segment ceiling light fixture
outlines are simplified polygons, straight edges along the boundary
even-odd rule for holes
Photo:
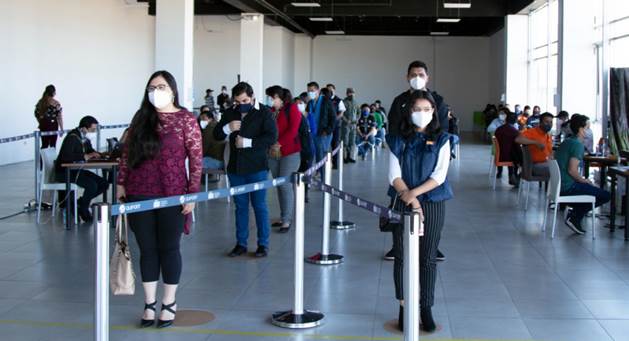
[[[310,17],[309,20],[315,22],[329,22],[333,21],[333,18],[331,17]]]
[[[329,35],[343,35],[346,33],[342,30],[333,30],[327,31],[326,29],[325,33]]]
[[[459,18],[438,18],[437,21],[439,23],[457,23],[461,21],[461,19]]]
[[[445,36],[449,35],[449,32],[430,32],[430,35],[437,36]]]
[[[451,2],[445,2],[445,0],[443,4],[444,8],[452,8],[467,9],[471,8],[471,2],[472,1],[463,3],[459,2],[455,2],[449,1]]]
[[[292,2],[291,5],[295,7],[320,7],[322,6],[318,3],[314,2]]]

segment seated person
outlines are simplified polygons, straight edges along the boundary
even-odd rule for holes
[[[555,142],[559,143],[569,136],[571,134],[569,126],[569,113],[566,111],[561,111],[556,115],[555,138]]]
[[[488,126],[486,131],[492,136],[493,136],[498,127],[504,125],[508,113],[508,109],[504,108],[502,108],[499,113],[497,118],[494,119]]]
[[[198,119],[202,134],[203,160],[203,169],[224,169],[224,163],[223,159],[226,141],[217,141],[213,135],[214,128],[218,122],[210,111],[209,107],[205,106],[201,106],[201,112]]]
[[[377,139],[376,142],[379,146],[384,142],[385,136],[384,126],[385,122],[385,117],[377,106],[378,105],[372,104],[374,105],[370,106],[370,110],[375,120],[376,124],[376,133],[375,138]]]
[[[361,107],[361,116],[357,122],[356,139],[356,144],[358,147],[358,155],[364,160],[367,152],[375,142],[375,136],[377,132],[376,127],[376,122],[374,116],[371,114],[369,105],[363,104]]]
[[[549,177],[550,175],[547,162],[552,156],[552,140],[549,134],[551,130],[553,121],[553,115],[549,113],[545,113],[540,116],[540,123],[537,127],[525,130],[516,139],[517,143],[528,146],[533,164],[532,167],[532,173],[536,176],[544,176]]]
[[[561,181],[561,187],[560,191],[561,195],[590,195],[596,197],[596,207],[600,206],[608,202],[611,198],[610,193],[593,185],[589,180],[581,176],[579,169],[579,165],[583,159],[585,149],[583,143],[589,124],[589,120],[586,116],[575,114],[570,121],[570,128],[573,133],[573,135],[562,142],[555,154],[560,169]],[[567,214],[566,225],[576,233],[581,235],[586,233],[581,224],[583,218],[591,208],[591,204],[587,203],[580,203],[576,204],[567,204],[573,209]]]
[[[78,127],[67,134],[63,141],[58,157],[55,162],[55,170],[57,182],[66,182],[66,171],[61,165],[65,163],[85,162],[91,159],[99,158],[101,155],[93,149],[89,138],[94,135],[97,129],[98,122],[93,116],[86,116],[81,119]],[[102,177],[88,170],[72,170],[70,173],[70,181],[76,184],[84,189],[83,195],[77,200],[78,206],[78,212],[81,219],[86,222],[91,222],[93,219],[90,211],[90,207],[92,199],[105,192],[108,187],[108,182]],[[65,192],[61,198],[66,197]]]
[[[541,119],[541,111],[540,107],[536,105],[533,109],[533,113],[532,116],[528,117],[527,122],[527,127],[529,128],[533,128],[537,127],[540,123]]]
[[[523,112],[520,113],[518,117],[518,126],[520,131],[526,130],[527,126],[527,123],[530,116],[530,112],[531,110],[530,106],[526,105],[524,108]]]
[[[515,126],[517,119],[516,115],[514,113],[510,113],[507,117],[504,124],[495,130],[495,136],[500,147],[500,151],[499,160],[505,162],[513,162],[515,166],[508,169],[509,173],[509,184],[517,187],[519,182],[518,179],[517,168],[521,163],[521,151],[517,142],[516,144],[516,138],[518,137],[519,133]],[[500,178],[502,173],[502,167],[498,167],[496,178]]]

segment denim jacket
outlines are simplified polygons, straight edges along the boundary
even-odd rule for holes
[[[424,133],[417,133],[407,139],[400,136],[389,136],[387,142],[391,151],[397,158],[401,164],[402,178],[409,188],[415,188],[427,181],[434,170],[437,164],[439,152],[442,146],[450,139],[450,135],[446,133],[442,133],[437,137],[435,141],[429,141]],[[451,199],[453,196],[453,192],[446,177],[445,182],[434,189],[417,197],[420,202],[437,202]],[[397,195],[394,188],[390,187],[388,195],[393,198]]]

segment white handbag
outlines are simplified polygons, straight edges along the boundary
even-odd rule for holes
[[[116,233],[114,251],[110,263],[110,284],[111,290],[114,295],[134,295],[135,289],[135,276],[132,265],[130,250],[128,244],[128,225],[126,215],[121,215],[117,217],[116,228]]]

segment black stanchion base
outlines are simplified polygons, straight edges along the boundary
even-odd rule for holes
[[[318,326],[323,322],[324,316],[322,313],[314,311],[304,311],[303,314],[294,314],[292,310],[291,311],[277,312],[272,315],[272,324],[284,328],[297,329],[301,329],[310,328]]]
[[[356,224],[352,222],[348,221],[334,221],[330,223],[330,229],[341,230],[343,230],[352,229],[356,227]]]
[[[334,254],[323,255],[320,253],[316,254],[316,255],[306,258],[305,261],[312,264],[325,265],[330,265],[339,264],[343,262],[343,256]]]

